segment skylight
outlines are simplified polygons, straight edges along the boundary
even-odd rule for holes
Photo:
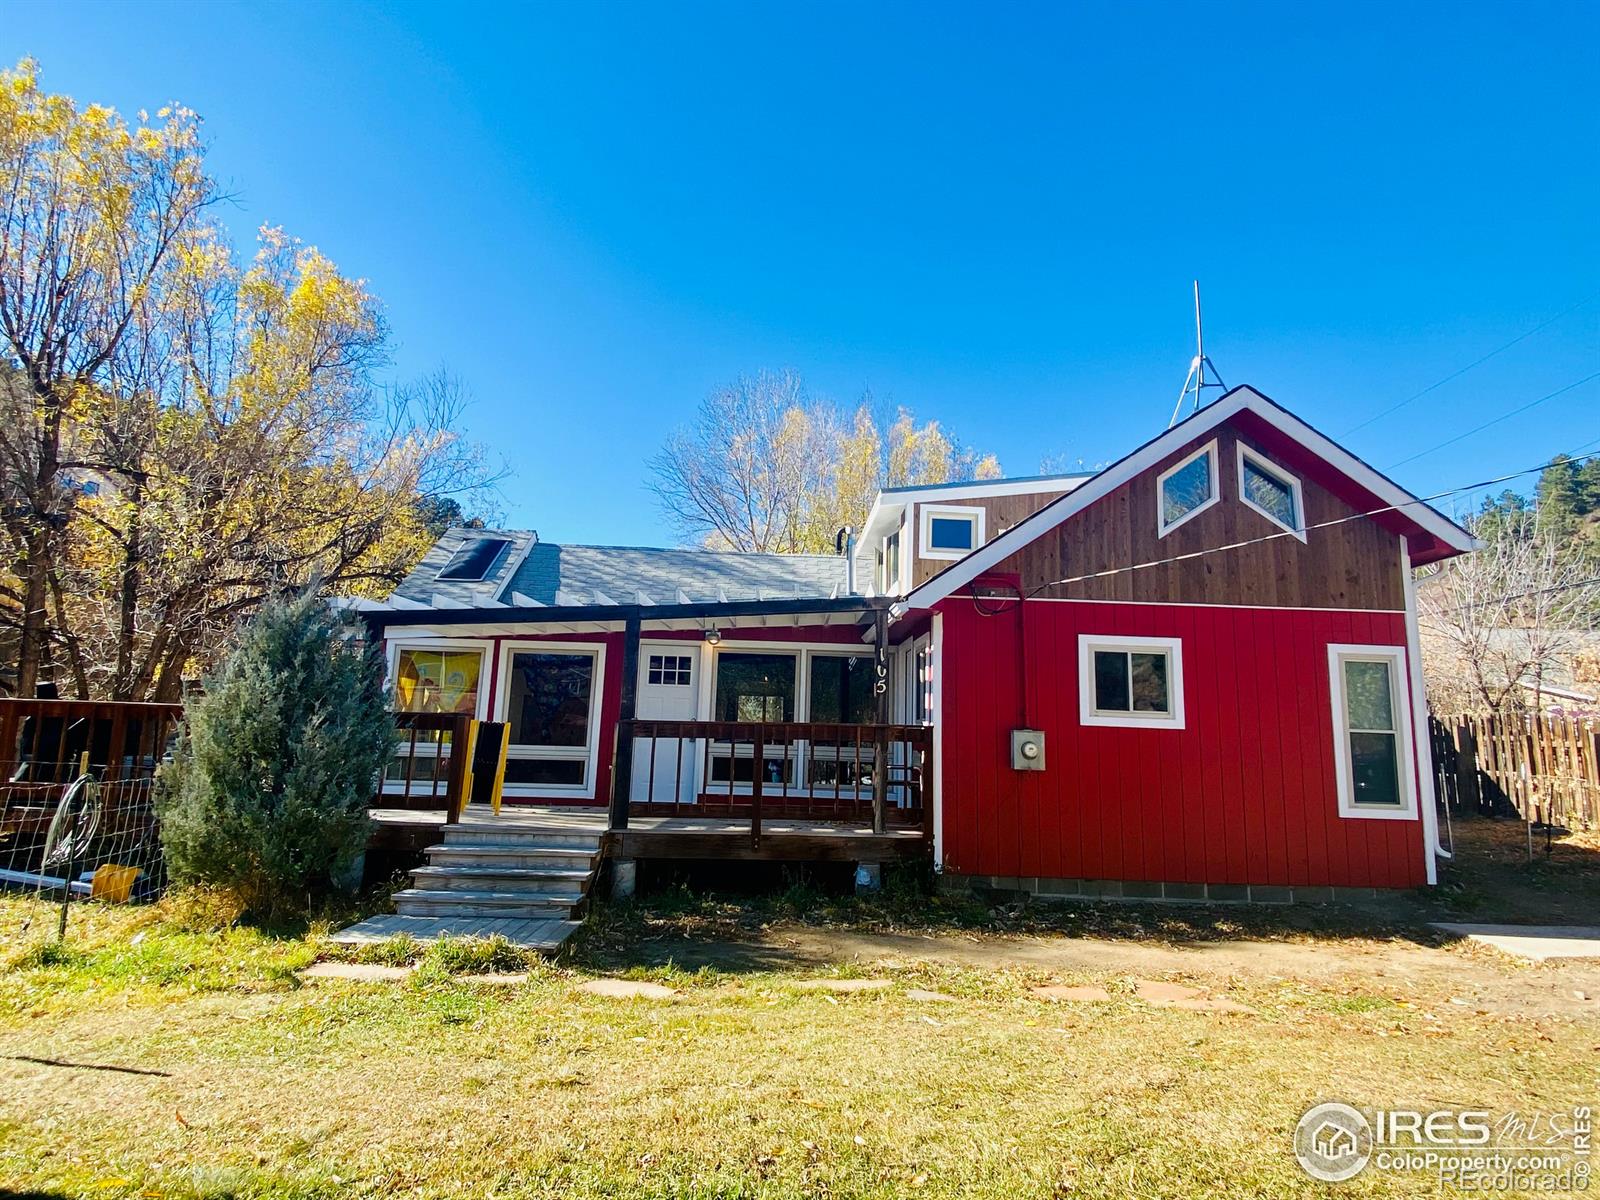
[[[493,538],[477,538],[464,543],[437,575],[437,579],[443,581],[482,581],[500,561],[511,544],[509,540]]]

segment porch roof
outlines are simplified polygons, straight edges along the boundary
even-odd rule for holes
[[[357,609],[375,634],[418,633],[447,633],[453,636],[489,636],[527,632],[532,626],[559,633],[619,630],[635,619],[645,629],[679,629],[771,627],[806,625],[872,625],[877,613],[888,610],[893,598],[853,596],[644,605],[639,604],[559,605],[545,606],[497,605],[492,607],[440,608],[413,603],[402,606],[367,604]]]

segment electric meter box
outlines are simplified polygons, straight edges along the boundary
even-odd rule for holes
[[[1011,732],[1011,764],[1013,769],[1021,771],[1043,771],[1045,767],[1045,734],[1040,730],[1018,729]]]

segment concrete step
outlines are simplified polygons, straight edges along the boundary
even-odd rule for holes
[[[411,874],[417,888],[455,891],[519,893],[562,894],[575,889],[580,895],[587,891],[595,872],[587,868],[522,868],[497,865],[487,866],[431,865],[414,869]]]
[[[529,919],[575,919],[584,898],[582,893],[470,891],[411,888],[395,893],[394,900],[397,916],[484,916]]]
[[[461,845],[502,846],[523,845],[554,846],[587,848],[597,852],[604,837],[604,831],[599,829],[593,831],[575,830],[569,827],[543,828],[516,827],[496,828],[479,825],[457,825],[443,826],[443,845],[450,847]]]
[[[485,845],[479,844],[441,844],[430,847],[426,852],[431,866],[536,868],[579,868],[589,871],[599,865],[599,850],[578,846],[565,846],[539,843],[526,845],[518,844]]]
[[[451,915],[442,917],[390,915],[371,917],[332,935],[331,940],[342,945],[361,946],[403,935],[425,942],[445,937],[503,938],[520,947],[553,954],[581,926],[581,922],[555,918],[518,918]]]

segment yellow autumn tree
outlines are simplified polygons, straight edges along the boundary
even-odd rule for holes
[[[65,693],[120,698],[174,698],[183,679],[264,596],[317,583],[342,592],[382,588],[404,571],[427,546],[417,500],[483,482],[481,457],[456,434],[460,388],[444,376],[389,394],[375,387],[371,371],[382,361],[385,332],[374,297],[315,250],[272,228],[262,229],[254,256],[241,263],[213,211],[219,192],[206,173],[197,117],[176,106],[129,123],[113,111],[42,92],[34,63],[25,61],[0,79],[0,336],[15,367],[0,373],[0,523],[6,550],[0,575],[0,640],[17,668],[3,683],[23,695],[48,679]]]
[[[675,432],[650,463],[650,484],[664,512],[685,538],[713,548],[784,553],[831,553],[840,527],[862,528],[874,496],[883,487],[1000,476],[998,459],[963,447],[934,421],[919,426],[909,409],[899,408],[885,429],[870,395],[848,412],[830,401],[812,397],[796,371],[764,372],[742,377],[714,391],[702,404],[694,425]]]

